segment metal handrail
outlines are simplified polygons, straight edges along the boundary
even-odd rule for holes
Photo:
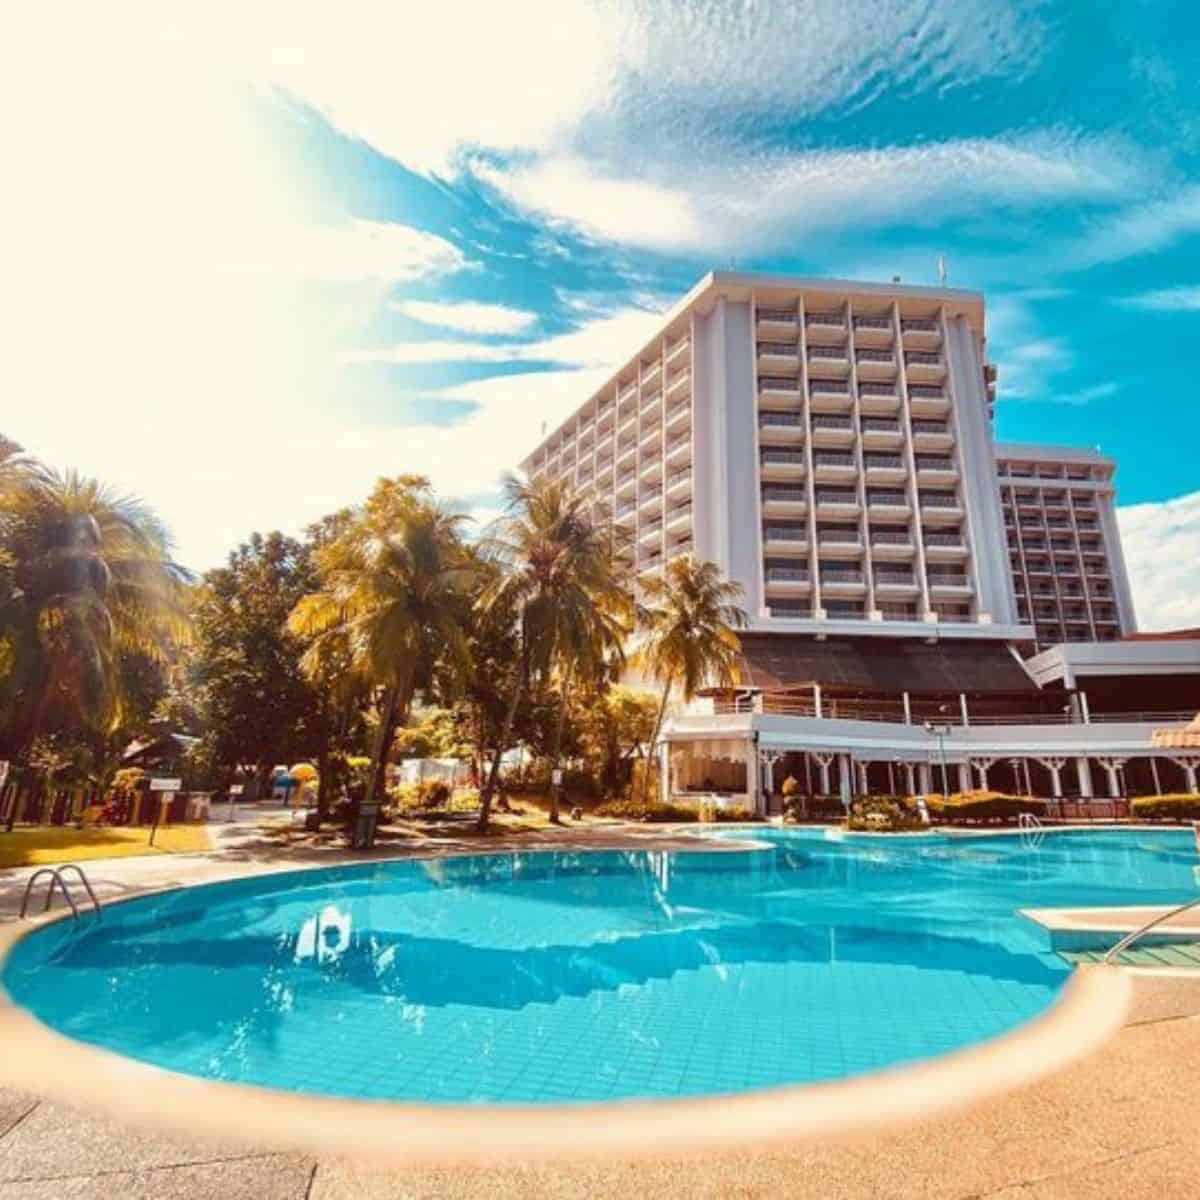
[[[1195,907],[1200,907],[1200,897],[1196,897],[1181,905],[1157,916],[1136,930],[1128,934],[1123,938],[1104,955],[1103,963],[1107,965],[1118,955],[1122,953],[1149,932],[1172,917]]]
[[[62,873],[72,869],[80,879],[92,902],[95,914],[99,919],[101,912],[101,905],[81,867],[73,863],[69,863],[57,868],[53,867],[43,867],[34,872],[27,882],[19,914],[22,919],[26,917],[33,888],[37,880],[43,876],[50,876],[50,882],[42,912],[49,912],[56,882],[72,912],[73,919],[77,924],[79,917],[79,909],[68,888]]]

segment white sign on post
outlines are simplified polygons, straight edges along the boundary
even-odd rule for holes
[[[177,778],[152,778],[150,782],[150,792],[177,792],[181,790],[182,786],[182,780]]]
[[[236,796],[241,796],[244,792],[244,784],[237,783],[235,784],[231,784],[229,788],[229,794],[231,797]]]

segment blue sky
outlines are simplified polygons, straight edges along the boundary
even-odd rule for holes
[[[61,11],[32,16],[5,73],[25,183],[15,192],[10,363],[3,431],[54,462],[77,464],[140,492],[171,520],[185,561],[204,568],[257,526],[292,528],[365,492],[376,474],[423,470],[445,496],[485,518],[495,505],[495,479],[637,344],[661,309],[714,266],[934,283],[938,254],[946,254],[952,284],[986,291],[990,354],[1000,367],[999,437],[1097,445],[1120,460],[1119,485],[1140,614],[1146,625],[1200,624],[1194,566],[1200,555],[1200,434],[1193,346],[1200,328],[1200,8],[1182,0],[1135,0],[1119,4],[982,0],[533,2],[500,6],[444,2],[418,16],[405,5],[188,4],[128,2],[99,17],[70,13],[76,37],[63,39]]]

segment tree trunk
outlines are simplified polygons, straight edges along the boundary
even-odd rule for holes
[[[558,767],[561,751],[570,682],[572,673],[571,665],[567,664],[560,691],[560,700],[550,758],[550,807],[549,820],[556,824],[560,823],[558,799],[558,791],[554,783],[554,774]]]
[[[672,683],[672,679],[669,674],[665,683],[652,734],[648,746],[646,759],[643,772],[642,801],[644,807],[648,807],[648,801],[650,770],[654,758],[656,745],[663,721]]]
[[[318,783],[317,810],[317,820],[318,826],[328,819],[332,789],[330,758],[327,744],[324,744],[317,756],[317,766],[319,774]]]
[[[34,779],[34,794],[36,798],[36,774],[29,761],[43,724],[49,700],[50,684],[49,679],[40,693],[31,724],[23,746],[16,759],[14,766],[19,765],[26,767],[26,780]],[[17,816],[18,796],[15,792],[8,814],[5,832],[12,833]]]
[[[478,829],[482,832],[487,830],[490,813],[491,803],[497,784],[502,757],[512,735],[520,700],[524,689],[528,665],[527,642],[522,619],[521,648],[519,658],[517,675],[502,729],[498,739],[495,754],[486,784],[481,795]]]
[[[382,794],[385,788],[387,762],[396,729],[401,687],[400,683],[396,682],[389,686],[385,693],[381,715],[380,726],[371,768],[370,782],[364,798],[382,800]]]

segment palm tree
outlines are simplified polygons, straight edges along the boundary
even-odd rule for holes
[[[438,664],[463,665],[466,655],[467,588],[472,570],[458,531],[465,517],[442,510],[431,498],[427,480],[404,475],[394,480],[380,480],[365,504],[328,543],[316,549],[315,560],[321,583],[319,589],[302,597],[288,618],[291,631],[312,640],[301,662],[306,670],[318,675],[333,657],[340,657],[362,678],[380,690],[378,731],[373,751],[369,799],[381,794],[396,729],[407,720],[416,690],[429,685]]]
[[[144,504],[74,472],[61,473],[25,463],[17,480],[6,470],[7,536],[12,591],[0,604],[4,638],[12,650],[6,689],[10,711],[28,714],[13,732],[18,761],[26,762],[38,737],[50,721],[75,722],[103,734],[119,727],[126,708],[127,663],[135,656],[165,664],[190,633],[186,602],[189,574],[172,561],[170,538],[157,516]],[[16,813],[10,810],[9,829]]]
[[[486,829],[504,751],[508,748],[519,705],[533,677],[547,678],[556,669],[559,688],[559,709],[550,763],[551,779],[560,755],[564,717],[572,680],[582,675],[596,676],[614,653],[619,654],[632,606],[616,551],[614,534],[606,524],[592,521],[586,500],[572,494],[562,481],[526,483],[510,475],[504,483],[508,512],[496,525],[480,549],[499,569],[480,597],[481,617],[498,611],[512,613],[518,649],[516,671],[501,734],[481,798],[480,829]],[[550,820],[558,821],[557,793],[551,787]]]
[[[668,563],[663,578],[650,577],[642,581],[643,605],[639,621],[642,638],[635,659],[645,672],[663,686],[643,776],[643,805],[648,802],[650,767],[671,691],[677,685],[685,702],[692,700],[700,688],[708,684],[731,686],[736,683],[740,641],[735,630],[746,625],[746,614],[737,603],[742,594],[741,585],[723,580],[716,565],[683,557]]]

